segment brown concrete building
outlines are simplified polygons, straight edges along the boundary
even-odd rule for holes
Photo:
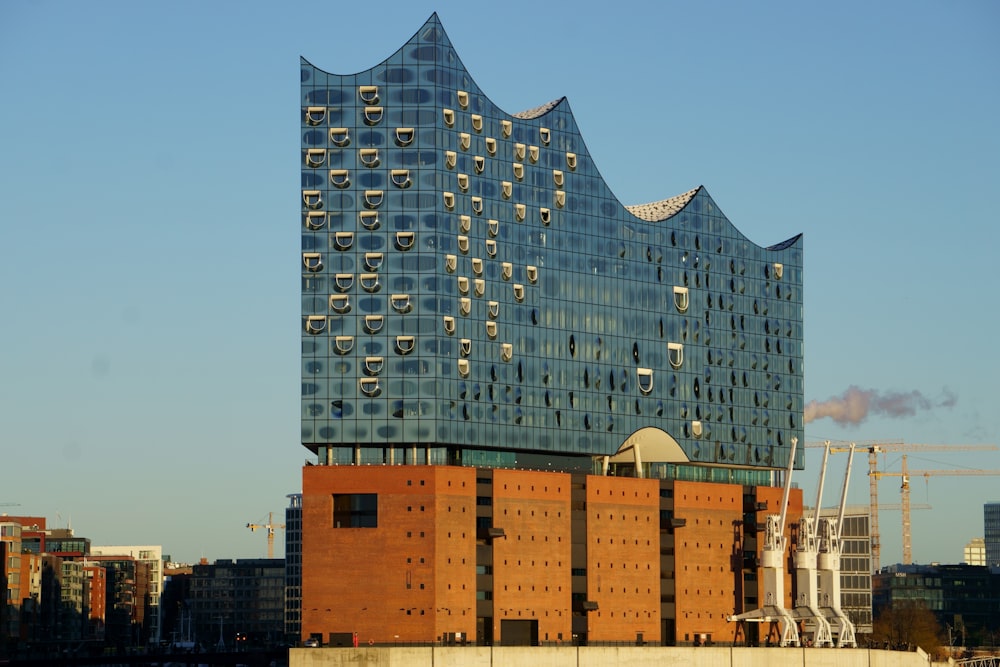
[[[540,644],[626,642],[685,644],[758,640],[754,626],[741,638],[726,617],[757,605],[757,528],[760,511],[777,511],[781,488],[531,471],[443,466],[308,466],[303,469],[303,580],[302,635],[333,643],[375,644],[472,641],[481,644]],[[793,526],[801,514],[801,494],[792,490],[787,525]],[[788,576],[786,588],[790,605],[792,586]]]

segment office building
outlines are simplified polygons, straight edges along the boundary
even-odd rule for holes
[[[728,631],[725,616],[756,602],[757,504],[767,495],[775,508],[793,439],[803,440],[802,243],[800,235],[766,248],[752,243],[733,226],[702,186],[649,204],[622,206],[597,171],[565,98],[511,115],[496,107],[466,71],[435,15],[402,48],[378,66],[351,76],[331,74],[301,62],[302,442],[316,457],[302,472],[302,632],[341,642],[357,628],[371,629],[373,641],[612,641],[699,642]],[[398,606],[374,612],[360,582],[369,581]],[[379,576],[332,576],[350,562]],[[700,539],[696,533],[719,530],[718,539]],[[744,558],[745,567],[731,564],[733,549]],[[624,114],[608,131],[631,123]]]
[[[985,539],[981,537],[975,537],[963,548],[963,563],[969,565],[976,565],[981,566],[986,565],[986,554]]]
[[[207,647],[223,645],[231,649],[244,642],[244,646],[273,646],[284,638],[284,609],[285,565],[283,559],[242,559],[234,560],[220,559],[211,564],[203,562],[193,566],[189,586],[190,637]]]
[[[1000,566],[1000,502],[992,502],[984,504],[984,529],[985,555],[986,565],[993,566]]]

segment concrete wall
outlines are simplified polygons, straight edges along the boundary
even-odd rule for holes
[[[291,649],[289,667],[532,667],[539,665],[554,667],[606,667],[610,666],[649,667],[677,666],[726,667],[928,667],[932,664],[923,652],[904,652],[858,649],[823,649],[715,647],[705,648],[613,647],[421,647],[377,648]]]

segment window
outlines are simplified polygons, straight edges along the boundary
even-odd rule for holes
[[[378,505],[377,494],[333,494],[333,528],[376,528],[378,524]]]

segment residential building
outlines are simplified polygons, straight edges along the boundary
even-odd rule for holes
[[[497,108],[467,73],[435,14],[398,52],[374,68],[352,75],[332,75],[303,60],[301,74],[302,443],[316,458],[303,469],[301,634],[336,643],[352,641],[354,631],[371,641],[463,641],[517,643],[620,641],[683,643],[732,640],[737,629],[726,617],[759,606],[760,507],[776,513],[793,442],[803,436],[802,237],[758,247],[735,228],[702,186],[650,204],[622,206],[597,170],[565,98],[511,115]],[[801,494],[793,489],[785,531],[801,512]],[[758,641],[755,625],[744,641]],[[804,465],[800,448],[791,464]]]
[[[984,530],[985,554],[986,564],[990,566],[1000,566],[1000,502],[991,502],[984,505]]]
[[[148,581],[143,592],[141,600],[143,608],[142,616],[147,627],[147,635],[150,641],[159,644],[161,639],[160,624],[160,599],[163,583],[163,557],[161,545],[119,545],[115,546],[92,546],[90,553],[95,556],[129,556],[137,561],[145,564],[145,570],[148,574]]]
[[[964,547],[963,554],[963,563],[969,565],[975,565],[982,566],[986,565],[986,552],[985,539],[981,537],[975,537]]]

